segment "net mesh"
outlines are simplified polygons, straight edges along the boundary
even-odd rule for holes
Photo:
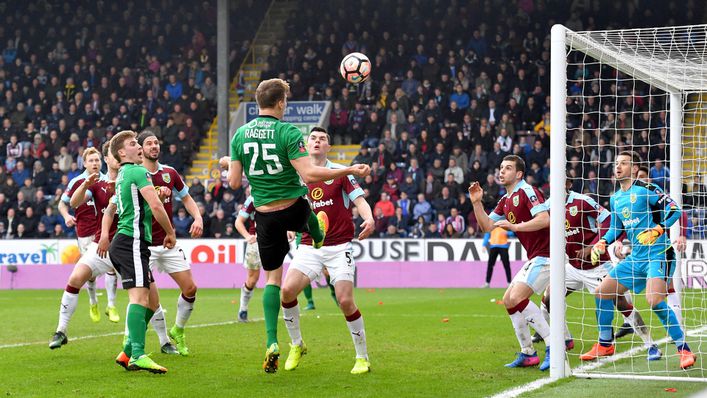
[[[609,198],[618,188],[613,173],[616,156],[623,151],[636,151],[647,169],[648,180],[682,202],[686,217],[678,221],[687,239],[686,249],[679,256],[678,265],[682,283],[677,283],[678,294],[668,302],[673,310],[681,316],[687,342],[698,358],[694,367],[686,371],[679,369],[679,355],[659,319],[646,303],[645,294],[627,295],[647,326],[642,333],[630,334],[615,340],[616,355],[596,362],[581,362],[579,355],[589,350],[598,337],[594,295],[585,290],[574,293],[567,298],[567,324],[577,346],[567,354],[574,373],[682,377],[700,379],[707,378],[701,359],[707,337],[707,304],[705,295],[707,267],[704,254],[707,249],[707,105],[707,25],[612,31],[572,32],[567,33],[567,171],[574,191],[588,196],[609,210]],[[670,159],[670,93],[680,93],[682,118],[681,159]],[[670,164],[681,164],[682,192],[670,192]],[[663,352],[662,360],[647,361],[648,347],[653,343]],[[619,311],[614,315],[614,332],[618,331],[625,321]],[[612,261],[615,265],[620,259],[612,255]],[[631,247],[626,241],[624,253]],[[674,233],[670,241],[678,240]]]

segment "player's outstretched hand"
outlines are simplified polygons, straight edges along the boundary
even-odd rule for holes
[[[65,224],[66,226],[70,228],[75,226],[76,224],[76,218],[73,216],[69,215],[69,216],[64,218]]]
[[[359,240],[363,240],[367,238],[374,232],[375,228],[375,223],[374,219],[370,218],[372,219],[367,219],[360,225],[362,229],[358,237]]]
[[[494,223],[494,226],[502,228],[508,231],[515,232],[516,232],[516,224],[511,223],[507,220],[501,220]]]
[[[86,187],[90,187],[94,185],[95,183],[99,181],[100,177],[100,174],[98,173],[94,173],[88,176],[88,177],[85,181]]]
[[[173,230],[172,233],[166,235],[163,244],[164,247],[168,249],[172,249],[176,244],[176,236]]]
[[[350,166],[351,174],[357,177],[362,178],[368,175],[370,175],[370,168],[368,165],[364,164],[355,164],[357,165]]]
[[[477,203],[481,201],[483,196],[484,191],[483,190],[478,182],[474,182],[469,185],[468,191],[470,196],[470,201],[473,203]]]
[[[171,195],[171,189],[167,187],[161,187],[155,186],[158,196],[161,202],[164,203],[166,199],[170,197]]]
[[[224,169],[227,170],[229,169],[231,160],[229,156],[224,156],[219,159],[219,166]]]
[[[596,264],[599,262],[601,255],[605,254],[606,252],[606,242],[604,239],[600,239],[592,248],[591,253],[591,260],[592,264]]]
[[[591,252],[593,248],[592,246],[586,246],[580,250],[576,251],[576,254],[577,258],[581,259],[586,261],[586,260],[590,259],[591,253]]]
[[[99,240],[97,249],[97,253],[100,258],[106,258],[107,253],[109,248],[109,242],[108,237],[104,236],[102,236]]]
[[[676,251],[681,253],[685,252],[686,248],[686,237],[684,236],[679,236],[673,243],[674,247]]]
[[[255,244],[257,241],[257,236],[255,235],[249,235],[248,239],[247,237],[246,239],[247,243],[251,244]],[[290,235],[291,231],[288,231],[288,240],[290,243],[293,239],[294,241],[294,232],[292,239],[290,239]]]
[[[190,228],[189,232],[191,237],[194,238],[199,238],[202,236],[203,232],[203,219],[201,218],[197,218],[199,219],[194,220]]]
[[[663,228],[659,224],[654,227],[646,230],[638,234],[637,238],[636,238],[638,242],[644,245],[653,245],[657,240],[664,232]]]

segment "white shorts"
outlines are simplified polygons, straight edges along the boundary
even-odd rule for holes
[[[296,251],[290,265],[290,269],[295,269],[303,273],[312,281],[317,280],[325,267],[328,271],[330,275],[332,286],[338,281],[349,281],[353,283],[355,271],[355,265],[353,257],[353,250],[351,242],[333,246],[324,246],[319,249],[315,249],[311,246],[307,245],[300,245]]]
[[[545,257],[536,257],[527,261],[513,279],[511,283],[523,283],[531,287],[536,294],[542,295],[545,291],[550,281],[550,265],[549,258]]]
[[[611,262],[606,262],[594,268],[586,270],[578,269],[568,264],[565,265],[565,271],[566,289],[569,290],[578,291],[585,289],[593,294],[596,290],[601,282],[608,273],[612,267]]]
[[[252,270],[257,270],[261,269],[262,265],[261,261],[257,242],[253,243],[247,243],[246,248],[243,265],[245,269]]]
[[[86,253],[90,245],[93,243],[95,235],[90,235],[92,236],[83,237],[79,237],[77,238],[79,250],[82,255]]]
[[[92,272],[92,278],[94,278],[107,273],[116,273],[115,269],[110,258],[110,255],[106,254],[105,258],[101,258],[97,253],[98,243],[93,242],[87,247],[86,251],[76,264],[83,264],[89,267]]]
[[[155,269],[161,273],[165,273],[169,274],[189,270],[191,269],[185,253],[181,247],[177,245],[171,249],[168,249],[160,245],[161,246],[150,246],[149,248],[151,253],[149,262],[149,266],[151,270],[155,271]]]

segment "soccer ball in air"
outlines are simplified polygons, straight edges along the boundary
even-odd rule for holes
[[[353,84],[358,84],[364,82],[369,77],[371,70],[371,63],[367,56],[361,53],[355,52],[345,56],[340,65],[340,73],[345,80]]]

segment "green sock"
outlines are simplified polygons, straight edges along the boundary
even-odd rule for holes
[[[315,242],[321,242],[324,237],[322,232],[319,226],[319,222],[314,212],[310,212],[310,215],[308,221],[308,225],[309,233],[312,238]]]
[[[265,286],[263,293],[263,302],[264,314],[267,338],[267,347],[274,343],[278,343],[277,334],[277,325],[281,303],[280,300],[280,286],[269,284]]]
[[[152,310],[148,308],[145,308],[145,313],[146,331],[149,327],[151,318],[153,317],[155,311]]]
[[[131,358],[136,359],[145,354],[144,349],[145,343],[146,325],[145,321],[147,308],[137,304],[130,304],[128,309],[127,320],[130,341],[132,350],[131,354]]]
[[[305,296],[308,302],[308,303],[313,304],[312,289],[311,284],[308,284],[303,290]]]
[[[128,336],[123,347],[123,352],[129,357],[131,356],[132,352],[132,345],[130,337]],[[145,314],[146,330],[149,326],[149,322],[151,319],[154,313],[155,312],[148,308],[145,308]]]
[[[126,336],[125,340],[124,338],[123,352],[129,357],[131,357],[132,353],[132,345],[131,340],[129,336]]]

